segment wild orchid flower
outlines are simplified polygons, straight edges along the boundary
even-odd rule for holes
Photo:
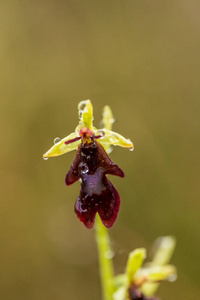
[[[114,294],[114,300],[128,299],[131,300],[160,300],[154,296],[158,288],[160,283],[166,280],[170,281],[174,281],[177,276],[177,272],[175,266],[168,264],[173,254],[175,248],[176,242],[175,238],[171,236],[160,237],[160,238],[156,240],[153,246],[154,251],[154,255],[152,261],[148,262],[149,263],[142,265],[146,257],[146,248],[140,248],[136,249],[129,254],[129,256],[125,273],[117,276],[114,279],[116,290]]]
[[[103,121],[105,128],[97,130],[93,125],[93,107],[90,100],[80,101],[78,107],[79,117],[80,121],[74,132],[63,139],[55,143],[43,156],[44,159],[61,155],[71,151],[77,149],[74,161],[73,161],[69,171],[66,176],[65,181],[66,185],[69,185],[81,178],[81,189],[80,194],[75,204],[75,211],[79,219],[88,228],[93,228],[96,213],[98,213],[103,224],[108,228],[112,227],[117,217],[120,205],[120,198],[118,192],[109,180],[107,179],[106,174],[116,175],[114,176],[124,177],[124,172],[115,164],[111,160],[106,152],[110,152],[112,145],[116,146],[116,145],[134,150],[132,142],[119,134],[110,130],[109,129],[109,125],[113,119],[111,113],[110,109],[107,105],[104,110]]]

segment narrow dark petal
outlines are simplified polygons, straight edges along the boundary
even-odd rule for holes
[[[96,135],[92,136],[96,139],[102,138],[105,134],[103,130],[102,130],[100,135],[94,136]]]
[[[82,138],[80,137],[76,137],[76,138],[69,140],[65,142],[66,146],[68,144],[70,144],[79,140],[80,139]]]

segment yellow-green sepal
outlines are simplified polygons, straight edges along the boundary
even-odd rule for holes
[[[144,248],[139,248],[137,249],[136,249],[129,254],[129,257],[127,262],[126,273],[128,284],[130,284],[134,282],[134,277],[138,269],[140,269],[142,265],[144,260],[146,257],[146,249]]]
[[[147,268],[143,268],[139,270],[136,274],[135,279],[136,284],[137,284],[137,280],[143,278],[145,279],[146,283],[143,284],[141,290],[146,296],[150,296],[154,295],[159,286],[159,283],[165,280],[173,281],[176,280],[177,276],[176,268],[172,265],[167,265],[163,266],[155,266]]]
[[[115,285],[117,289],[114,299],[116,300],[121,299],[126,299],[127,297],[128,288],[134,283],[134,276],[138,269],[140,269],[146,256],[146,249],[144,248],[140,248],[136,249],[129,254],[129,257],[127,263],[126,270],[125,274],[120,276],[115,279]],[[123,293],[123,298],[122,296]]]
[[[166,280],[171,280],[173,281],[176,277],[176,268],[172,265],[166,265],[164,266],[155,266],[147,268],[141,268],[137,273],[136,271],[135,280],[135,281],[137,285],[137,280],[142,277],[146,279],[144,280],[153,283],[157,283]]]
[[[55,143],[43,156],[43,158],[54,157],[62,155],[66,153],[74,150],[77,149],[77,148],[81,141],[80,140],[67,144],[64,143],[66,142],[75,139],[77,136],[75,132],[72,133],[58,142],[59,143]]]
[[[98,141],[103,145],[101,146],[108,145],[109,145],[110,148],[110,145],[118,146],[128,148],[131,150],[135,149],[134,148],[133,144],[130,139],[127,139],[125,138],[121,135],[115,132],[104,128],[105,129],[101,129],[96,131],[94,131],[96,136],[102,133],[103,131],[104,135]]]
[[[174,237],[172,236],[164,236],[166,237],[161,237],[157,239],[154,243],[153,247],[154,251],[154,256],[151,262],[148,263],[147,266],[144,266],[144,272],[148,272],[149,274],[149,278],[154,281],[161,282],[161,281],[166,280],[172,281],[176,279],[177,277],[176,268],[173,266],[168,264],[173,254],[176,245],[176,241]],[[154,295],[160,285],[161,284],[157,283],[145,282],[142,287],[142,291],[145,295],[149,296]]]
[[[107,105],[103,108],[103,112],[102,115],[103,117],[101,123],[102,123],[102,127],[108,129],[108,130],[112,130],[112,126],[115,120],[114,119],[111,108]]]
[[[90,129],[91,130],[93,130],[93,107],[91,102],[88,98],[88,100],[84,100],[79,103],[78,106],[78,115],[80,120],[79,123],[78,128],[80,129],[84,127],[86,127]]]

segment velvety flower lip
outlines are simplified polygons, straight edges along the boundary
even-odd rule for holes
[[[81,178],[81,191],[75,205],[75,211],[78,217],[84,224],[88,228],[93,228],[96,213],[98,212],[103,224],[108,228],[112,226],[116,220],[120,205],[120,198],[117,191],[109,180],[107,179],[106,174],[110,174],[121,177],[124,177],[124,172],[115,164],[111,160],[101,145],[95,140],[89,144],[81,144],[78,149],[74,160],[69,171],[66,176],[65,182],[68,186]]]
[[[79,123],[74,132],[54,144],[43,156],[44,159],[61,155],[68,152],[76,149],[77,150],[75,158],[65,179],[66,185],[69,185],[81,178],[81,189],[80,194],[75,204],[75,211],[79,219],[88,228],[93,228],[96,213],[98,213],[104,225],[108,228],[112,227],[117,217],[120,205],[120,198],[118,192],[106,176],[106,174],[116,175],[114,176],[124,177],[123,171],[115,164],[111,160],[106,152],[111,152],[111,145],[124,147],[133,150],[133,144],[130,140],[115,132],[111,131],[113,119],[111,110],[107,105],[104,109],[103,118],[103,122],[104,127],[101,129],[96,129],[93,125],[93,107],[90,100],[80,101],[78,107]]]

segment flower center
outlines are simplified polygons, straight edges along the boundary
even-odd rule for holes
[[[88,143],[88,144],[92,142],[94,139],[93,133],[89,128],[85,127],[81,129],[80,128],[79,134],[83,143],[86,144],[84,143]]]

